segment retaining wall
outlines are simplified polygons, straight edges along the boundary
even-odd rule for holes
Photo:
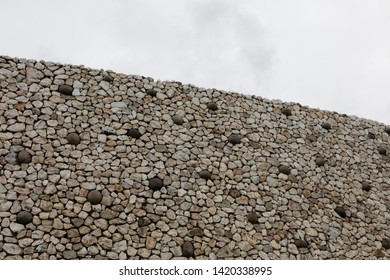
[[[143,76],[129,75],[71,65],[0,56],[0,259],[260,259],[390,259],[390,237],[389,224],[390,194],[389,127],[377,122],[337,113],[309,108],[296,103],[286,103],[214,89],[206,89],[171,81],[160,82]]]

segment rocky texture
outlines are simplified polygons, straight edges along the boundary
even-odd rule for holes
[[[206,89],[174,82],[159,82],[146,77],[41,61],[0,57],[0,259],[264,259],[389,259],[390,160],[387,152],[390,140],[389,127],[377,122],[332,112],[313,109],[294,103],[287,103],[213,89]],[[27,160],[19,160],[19,153],[26,151],[32,156]],[[79,138],[67,139],[74,132]],[[238,140],[230,139],[232,134],[238,136]]]

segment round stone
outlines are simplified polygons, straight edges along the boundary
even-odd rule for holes
[[[17,220],[16,218],[17,223],[19,223],[25,225],[32,222],[33,218],[33,215],[29,212],[25,211],[21,211],[21,212],[17,214]]]
[[[284,174],[289,175],[290,173],[290,169],[289,167],[285,165],[281,165],[280,167],[279,165],[279,172]]]
[[[337,207],[336,206],[335,211],[341,218],[346,218],[347,215],[345,209],[342,207]]]
[[[321,125],[324,129],[329,130],[331,129],[331,124],[327,122],[323,122],[325,123],[321,123],[323,124]]]
[[[228,142],[229,142],[234,145],[239,144],[240,142],[240,136],[236,134],[231,134],[228,138]]]
[[[382,247],[387,250],[388,249],[390,249],[390,238],[384,238],[382,241]]]
[[[181,116],[175,115],[173,116],[172,117],[172,121],[177,125],[182,125],[184,123],[183,118],[179,117]]]
[[[231,189],[229,192],[229,195],[234,198],[237,198],[241,196],[241,195],[240,191],[235,189]]]
[[[203,171],[199,172],[199,176],[204,179],[207,180],[211,179],[211,173],[207,170],[201,170]]]
[[[81,140],[79,135],[77,133],[71,132],[73,133],[69,133],[67,137],[67,141],[71,144],[73,145],[77,145],[79,144]]]
[[[73,87],[68,85],[60,85],[58,89],[59,92],[65,95],[72,95],[73,89]]]
[[[384,131],[388,134],[390,134],[390,126],[386,126],[388,127],[385,127]]]
[[[300,239],[298,239],[294,241],[294,245],[295,244],[297,248],[306,248],[308,247],[308,243],[304,240]]]
[[[290,109],[288,108],[282,108],[281,110],[282,114],[286,115],[287,116],[291,116],[292,114]]]
[[[19,163],[30,163],[32,159],[32,155],[27,151],[23,150],[18,153],[17,159]]]
[[[258,215],[254,212],[249,212],[247,218],[248,218],[248,222],[252,223],[253,224],[257,224],[258,222]]]
[[[320,167],[320,166],[324,166],[324,165],[326,161],[324,157],[320,156],[321,157],[317,157],[315,161],[316,165]]]
[[[388,154],[387,153],[387,152],[386,148],[382,147],[378,148],[378,150],[379,154],[384,155]]]
[[[111,82],[115,79],[113,77],[109,75],[105,75],[103,78],[104,81],[112,83]]]
[[[362,189],[365,191],[370,191],[370,190],[372,187],[370,183],[366,181],[365,181],[363,182],[362,183]]]
[[[194,248],[191,242],[187,241],[185,241],[182,246],[182,252],[183,256],[188,258],[193,257],[194,257]]]
[[[160,178],[156,177],[155,177],[151,179],[150,178],[149,184],[149,188],[153,190],[154,191],[160,190],[163,186],[163,182]]]
[[[154,97],[157,95],[157,91],[153,89],[150,89],[146,90],[146,93],[151,96]]]
[[[215,102],[211,102],[207,104],[207,108],[210,110],[214,111],[218,110],[218,107],[216,103]]]
[[[88,193],[87,200],[93,205],[99,204],[100,203],[102,199],[102,195],[100,191],[96,190],[93,190]]]
[[[138,139],[141,137],[141,134],[138,129],[129,129],[127,133],[127,135],[133,138]]]

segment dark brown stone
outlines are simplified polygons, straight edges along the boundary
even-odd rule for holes
[[[251,212],[249,213],[248,214],[248,222],[252,223],[253,224],[257,224],[258,222],[258,216],[255,212]]]
[[[382,241],[382,247],[387,250],[390,249],[390,238],[384,238]]]
[[[188,258],[193,257],[194,257],[194,248],[191,242],[187,241],[185,241],[182,247],[182,252],[183,256]]]
[[[73,87],[68,85],[60,85],[58,89],[58,93],[59,92],[65,95],[72,95],[73,89]]]
[[[80,144],[81,138],[80,140],[80,136],[77,133],[73,132],[71,133],[69,133],[67,137],[67,141],[71,144],[73,145],[77,145]]]
[[[17,160],[20,163],[30,163],[32,159],[32,155],[27,151],[23,150],[18,153]]]
[[[297,248],[306,248],[308,247],[308,243],[304,240],[298,239],[294,241],[294,245],[295,244]]]
[[[323,124],[321,125],[324,129],[329,130],[331,129],[331,124],[327,122],[323,122],[325,123],[321,123]]]
[[[288,108],[282,108],[281,110],[282,114],[286,115],[287,116],[291,116],[292,114],[290,109]]]
[[[21,211],[21,212],[17,214],[17,220],[16,218],[17,223],[19,223],[25,225],[32,222],[33,218],[33,215],[29,212],[25,211]]]
[[[113,82],[114,78],[113,77],[109,75],[105,75],[103,78],[103,80],[110,83]]]
[[[390,126],[386,126],[388,127],[385,127],[384,131],[388,134],[390,134]]]
[[[290,169],[289,167],[285,165],[281,165],[280,167],[279,165],[279,172],[284,174],[289,175],[290,173]]]
[[[218,110],[218,107],[216,103],[212,102],[211,102],[207,104],[207,108],[210,110],[214,111]]]
[[[370,190],[372,187],[370,183],[365,181],[363,182],[362,183],[362,189],[365,191],[370,191]]]
[[[149,188],[153,190],[154,191],[160,190],[163,186],[163,182],[160,178],[156,177],[155,177],[151,179],[150,178],[149,184]]]
[[[203,170],[200,172],[199,173],[200,178],[202,178],[206,180],[212,179],[211,178],[211,173],[207,170]]]
[[[237,198],[241,196],[241,195],[240,191],[236,190],[237,189],[233,189],[229,191],[229,195],[234,198]]]
[[[232,134],[228,137],[228,141],[232,144],[235,145],[240,143],[240,136],[236,134]]]
[[[324,165],[326,161],[324,157],[320,156],[318,157],[317,157],[315,161],[316,165],[320,167],[320,166],[324,166]]]
[[[190,230],[189,233],[189,234],[191,237],[196,236],[202,237],[203,235],[203,230],[200,228],[194,228]]]
[[[93,190],[88,193],[87,200],[93,205],[99,204],[100,203],[102,199],[102,195],[100,191],[96,190]]]
[[[154,97],[157,95],[157,91],[153,89],[150,89],[146,90],[146,93],[151,96]]]
[[[370,131],[368,133],[368,138],[371,139],[375,139],[376,137],[374,132]]]
[[[179,117],[181,116],[175,115],[171,117],[173,118],[172,119],[174,123],[174,124],[178,125],[182,125],[184,123],[183,118]]]
[[[127,135],[133,138],[138,139],[141,137],[141,134],[138,129],[129,129],[127,133]]]
[[[341,218],[346,218],[347,216],[345,209],[342,207],[337,207],[336,206],[335,211]]]
[[[384,155],[388,154],[387,153],[387,152],[386,148],[382,147],[378,148],[378,150],[379,154]]]

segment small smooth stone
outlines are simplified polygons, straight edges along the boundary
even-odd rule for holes
[[[336,206],[335,211],[341,218],[346,218],[347,214],[346,216],[346,212],[345,209],[342,207],[337,207]]]
[[[365,191],[370,191],[372,187],[370,183],[366,181],[362,182],[362,189]]]
[[[387,250],[390,249],[390,238],[384,238],[381,243],[382,243],[382,247]]]
[[[127,135],[133,138],[138,139],[141,137],[141,134],[138,129],[129,129],[127,133]]]
[[[105,75],[103,78],[104,81],[112,83],[110,82],[113,82],[114,78],[113,77],[109,75]]]
[[[331,128],[331,124],[327,122],[323,122],[325,123],[322,123],[321,127],[322,125],[322,129],[323,128],[327,130],[330,130]]]
[[[189,258],[194,256],[194,248],[191,242],[187,241],[185,242],[184,243],[182,247],[182,252],[183,256]]]
[[[157,91],[153,89],[150,89],[146,90],[146,93],[151,96],[154,97],[157,95]]]
[[[17,159],[19,163],[30,163],[32,159],[32,155],[27,151],[23,150],[18,153]]]
[[[32,222],[33,218],[33,215],[29,212],[25,211],[21,211],[23,212],[18,213],[16,222],[24,225],[25,225]]]
[[[258,215],[254,212],[249,212],[247,218],[248,218],[248,222],[252,223],[253,224],[257,224],[258,222]]]
[[[229,195],[234,198],[237,198],[241,196],[241,195],[240,191],[236,190],[237,189],[233,189],[229,191]]]
[[[203,171],[199,172],[199,176],[204,179],[207,180],[211,179],[211,173],[207,170],[201,170]]]
[[[218,110],[218,107],[216,103],[212,102],[211,102],[207,104],[207,108],[212,111],[214,111]]]
[[[103,196],[102,195],[100,191],[96,190],[93,190],[88,193],[87,200],[93,205],[99,204],[101,201]]]
[[[163,186],[163,182],[160,178],[156,177],[154,178],[152,178],[149,182],[149,188],[153,190],[154,191],[160,190]]]
[[[288,108],[282,108],[281,110],[282,114],[286,115],[287,116],[291,116],[291,114],[292,114],[290,109]]]
[[[58,89],[59,92],[65,95],[72,95],[73,89],[73,87],[68,85],[60,85]]]
[[[289,167],[285,165],[281,165],[279,168],[279,172],[287,175],[290,174],[290,169]]]
[[[316,165],[320,167],[323,166],[324,166],[325,162],[326,162],[325,158],[321,157],[317,157],[315,161]]]
[[[233,144],[234,145],[239,144],[240,142],[240,136],[236,134],[231,134],[228,138],[229,143]]]
[[[181,116],[175,115],[173,116],[172,117],[172,121],[177,125],[182,125],[184,122],[183,118],[179,117]]]
[[[306,248],[308,247],[308,243],[304,240],[298,239],[294,241],[295,246],[298,248]]]
[[[80,140],[80,136],[76,133],[72,132],[73,133],[69,133],[67,137],[67,141],[71,144],[73,145],[77,145],[80,144],[81,138]]]
[[[381,147],[377,149],[379,150],[378,151],[380,155],[386,155],[387,153],[387,152],[386,148],[382,147]]]

